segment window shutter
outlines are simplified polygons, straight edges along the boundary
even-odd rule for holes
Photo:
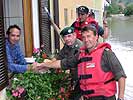
[[[5,48],[5,43],[4,28],[3,13],[3,5],[2,0],[0,0],[0,91],[8,85],[8,74],[6,62],[6,54],[5,51],[6,53]]]
[[[50,26],[50,22],[48,18],[47,13],[45,11],[44,7],[47,7],[48,9],[49,4],[48,0],[39,0],[39,20],[40,30],[40,34],[41,44],[45,45],[44,46],[44,50],[45,48],[46,53],[50,53],[51,51],[51,37]]]
[[[58,27],[59,25],[59,1],[57,0],[53,0],[54,5],[53,3],[54,9],[53,8],[54,11],[54,21],[57,25]],[[56,32],[56,30],[54,36],[55,34],[55,48],[59,50],[60,50],[60,45],[59,36]]]

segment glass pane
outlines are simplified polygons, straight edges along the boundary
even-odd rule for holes
[[[24,32],[23,23],[24,25],[23,20],[23,11],[22,4],[22,0],[5,0],[3,1],[4,5],[3,3],[4,9],[3,13],[4,11],[4,29],[6,33],[7,29],[10,25],[17,24],[21,29],[21,33],[20,44],[23,51],[25,54],[24,50],[25,52],[24,41]]]

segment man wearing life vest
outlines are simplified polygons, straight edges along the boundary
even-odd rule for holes
[[[98,35],[95,27],[91,26],[86,26],[81,29],[83,44],[84,42],[84,46],[80,48],[80,52],[79,52],[75,55],[73,55],[62,60],[57,60],[53,62],[48,63],[38,64],[36,65],[38,69],[47,67],[50,68],[62,68],[69,69],[73,67],[78,67],[78,71],[77,75],[78,75],[79,82],[81,93],[81,94],[84,98],[84,100],[116,100],[115,94],[116,94],[116,81],[118,81],[118,98],[117,100],[124,100],[125,80],[126,76],[124,71],[118,59],[114,53],[111,49],[111,46],[107,43],[98,43]]]
[[[96,27],[97,29],[98,35],[102,37],[103,39],[107,39],[108,37],[109,30],[107,25],[107,21],[104,20],[103,23],[103,27],[99,25],[98,24],[95,20],[95,18],[91,16],[91,12],[89,12],[89,9],[85,6],[80,6],[80,8],[79,6],[77,10],[78,18],[76,20],[71,26],[74,27],[75,31],[77,35],[77,38],[81,40],[82,40],[81,35],[81,28],[84,26],[88,25],[92,25]]]
[[[78,19],[77,17],[76,21],[70,26],[74,27],[74,32],[75,30],[78,39],[82,40],[81,35],[81,29],[82,27],[90,24],[93,25],[98,28],[98,23],[94,20],[96,19],[92,19],[94,18],[88,16],[89,9],[85,6],[81,6],[79,7],[78,7],[77,11],[78,15]]]
[[[84,46],[80,48],[80,52],[78,60],[78,75],[80,86],[81,92],[84,97],[85,100],[116,100],[115,96],[116,90],[116,81],[118,81],[118,86],[119,90],[118,95],[119,100],[124,100],[124,96],[125,82],[126,75],[125,74],[120,63],[114,53],[112,52],[111,47],[108,43],[98,43],[98,36],[95,27],[85,26],[81,31],[82,35],[82,39],[84,44]]]

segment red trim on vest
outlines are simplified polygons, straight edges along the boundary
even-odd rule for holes
[[[86,57],[92,57],[92,60],[91,61],[83,62],[79,63],[78,66],[78,76],[80,79],[80,76],[87,75],[92,75],[92,78],[85,79],[81,79],[80,82],[80,86],[81,90],[85,91],[90,90],[94,90],[94,93],[93,94],[89,94],[85,95],[84,96],[88,98],[90,97],[97,96],[102,96],[100,95],[108,97],[113,96],[116,92],[116,81],[112,81],[106,84],[103,84],[107,81],[113,78],[114,78],[114,76],[112,72],[104,72],[101,68],[101,60],[104,49],[107,48],[111,49],[111,46],[109,44],[105,43],[100,43],[102,44],[99,44],[97,48],[90,53],[89,54],[85,53],[85,47],[83,47],[79,50],[81,50],[80,56],[79,54],[79,59]]]

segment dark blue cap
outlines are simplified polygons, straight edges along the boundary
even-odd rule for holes
[[[86,6],[82,6],[78,7],[78,14],[88,14],[89,10]]]
[[[62,36],[69,34],[72,34],[74,32],[74,28],[72,27],[67,27],[63,29],[60,33],[61,37]]]

